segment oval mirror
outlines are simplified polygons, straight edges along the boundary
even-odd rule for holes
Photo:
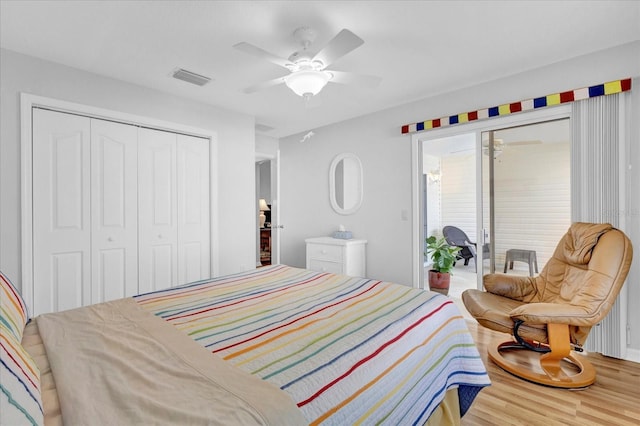
[[[349,153],[340,154],[332,161],[329,174],[330,188],[330,199],[332,207],[337,213],[345,215],[351,214],[358,210],[362,203],[363,197],[363,179],[362,166],[360,160],[356,155]]]

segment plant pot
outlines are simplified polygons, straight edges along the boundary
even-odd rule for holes
[[[438,272],[434,270],[430,270],[428,278],[429,278],[429,287],[431,291],[434,291],[442,294],[447,295],[450,287],[450,273],[444,273]]]

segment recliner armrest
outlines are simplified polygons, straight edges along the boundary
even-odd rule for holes
[[[593,317],[584,307],[568,304],[546,303],[530,303],[513,309],[509,314],[513,320],[520,320],[530,325],[555,323],[558,324],[567,324],[577,326],[588,326],[592,325]]]
[[[512,276],[501,274],[488,274],[483,277],[483,283],[486,290],[491,293],[512,299],[524,302],[529,302],[536,293],[536,288],[534,285],[534,278],[522,276]]]

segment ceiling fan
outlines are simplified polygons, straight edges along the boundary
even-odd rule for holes
[[[277,56],[249,43],[242,42],[232,46],[243,52],[263,59],[285,68],[290,72],[288,75],[253,85],[243,90],[246,93],[252,93],[281,84],[285,84],[295,93],[308,101],[313,96],[317,95],[327,83],[356,84],[366,87],[375,87],[380,81],[379,77],[332,70],[327,70],[327,67],[340,58],[362,45],[364,41],[352,32],[346,29],[341,30],[330,42],[314,55],[308,50],[315,39],[316,35],[315,31],[308,27],[300,27],[294,31],[293,36],[302,45],[302,50],[293,53],[286,59]]]

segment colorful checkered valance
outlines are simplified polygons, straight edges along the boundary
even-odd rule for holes
[[[510,103],[474,111],[462,113],[455,115],[408,124],[402,126],[402,134],[412,133],[485,119],[493,117],[502,116],[524,111],[528,111],[604,95],[608,95],[631,90],[631,78],[628,79],[618,80],[584,88],[558,93],[536,98]]]

